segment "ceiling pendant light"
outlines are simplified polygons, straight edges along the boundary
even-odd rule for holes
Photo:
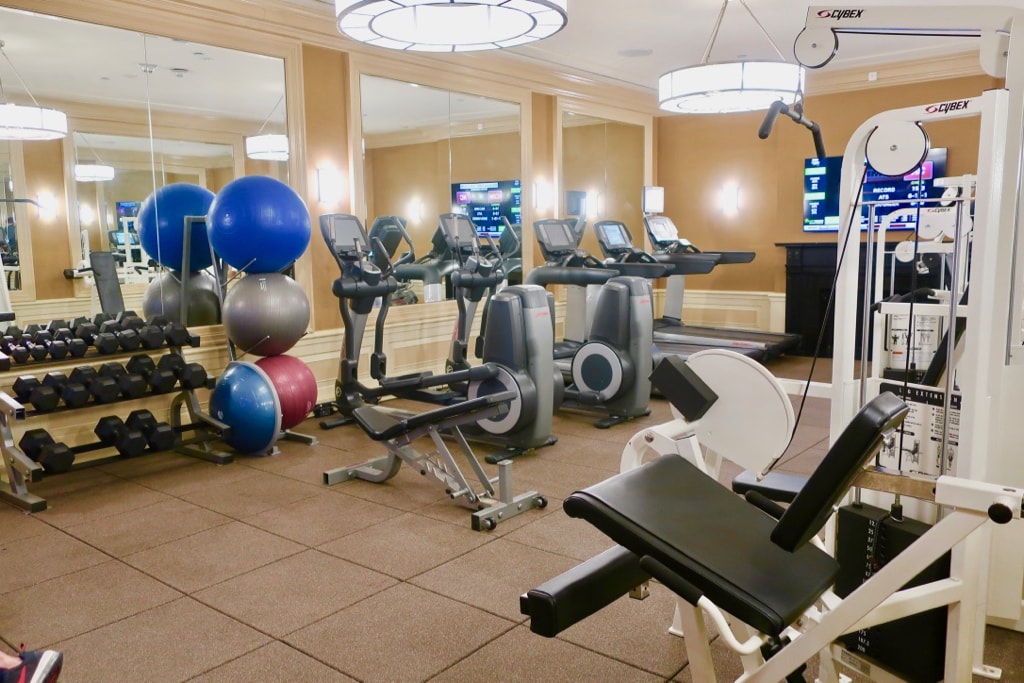
[[[0,51],[31,100],[34,106],[18,105],[8,102],[3,86],[2,78],[0,78],[0,140],[51,140],[66,137],[68,128],[66,115],[62,112],[52,109],[39,107],[4,49],[4,42],[0,39]]]
[[[270,119],[284,100],[283,94],[276,103],[260,127],[256,135],[245,138],[246,157],[256,160],[279,161],[289,161],[289,144],[287,134],[264,134],[263,131]]]
[[[756,111],[768,108],[773,102],[781,100],[788,105],[793,105],[803,97],[804,69],[797,64],[787,63],[784,56],[763,26],[743,0],[724,0],[700,64],[675,70],[662,75],[659,80],[659,104],[661,109],[676,113],[722,113]],[[749,14],[779,56],[780,61],[742,61],[708,64],[709,58],[727,7],[731,1],[738,1]]]
[[[115,177],[115,169],[108,165],[95,163],[91,164],[83,163],[76,163],[73,170],[74,174],[74,179],[78,182],[103,182],[111,180]]]
[[[456,52],[488,50],[512,47],[544,39],[561,30],[567,23],[567,0],[335,0],[338,29],[350,38],[375,46],[398,50],[430,52]]]

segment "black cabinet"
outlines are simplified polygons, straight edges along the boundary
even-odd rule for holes
[[[820,357],[831,357],[833,352],[834,311],[829,311],[828,305],[837,263],[837,242],[812,243],[779,243],[775,245],[786,249],[786,331],[801,335],[801,345],[788,354],[813,356],[820,333],[822,337]],[[886,247],[885,268],[883,280],[885,291],[877,296],[873,295],[872,301],[887,297],[894,293],[905,293],[921,287],[937,287],[941,282],[942,258],[934,254],[923,255],[921,271],[914,263],[896,262],[895,278],[892,277],[893,257],[891,253],[897,243],[888,243]],[[856,355],[859,359],[862,321],[861,309],[864,295],[864,281],[866,261],[866,244],[862,242],[860,246]],[[894,287],[889,285],[894,279]]]

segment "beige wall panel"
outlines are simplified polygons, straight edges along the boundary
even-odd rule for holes
[[[764,114],[758,113],[709,116],[668,116],[657,118],[659,183],[666,188],[666,213],[674,220],[682,235],[704,250],[754,249],[758,254],[753,264],[716,269],[711,275],[688,279],[688,287],[715,290],[785,291],[785,252],[775,242],[834,241],[835,234],[809,234],[802,231],[803,160],[815,153],[809,131],[780,117],[772,136],[763,142],[756,134]],[[841,155],[856,128],[874,114],[896,108],[972,96],[996,85],[992,78],[977,76],[844,93],[807,97],[805,114],[820,125],[828,155]],[[948,175],[975,172],[978,137],[976,121],[956,120],[928,126],[932,146],[949,148]],[[723,182],[738,182],[741,206],[738,215],[726,218],[718,208],[717,197]]]

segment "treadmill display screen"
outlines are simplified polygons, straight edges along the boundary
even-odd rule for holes
[[[661,243],[678,241],[678,231],[671,219],[666,216],[650,216],[645,219],[650,233],[655,242]]]
[[[551,251],[573,250],[576,246],[576,242],[573,238],[572,231],[566,223],[562,221],[544,221],[535,224],[535,228],[539,240]]]
[[[602,226],[604,235],[604,241],[608,247],[619,248],[629,246],[629,240],[627,239],[622,224],[606,224]]]

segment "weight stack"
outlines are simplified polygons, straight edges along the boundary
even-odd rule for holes
[[[842,636],[839,641],[849,650],[861,654],[911,683],[934,683],[943,679],[948,608],[941,607]],[[840,565],[835,592],[844,598],[927,531],[930,525],[907,518],[900,522],[893,521],[887,510],[864,504],[841,507],[838,513],[837,559]],[[949,577],[951,556],[948,552],[902,587],[907,588]]]

